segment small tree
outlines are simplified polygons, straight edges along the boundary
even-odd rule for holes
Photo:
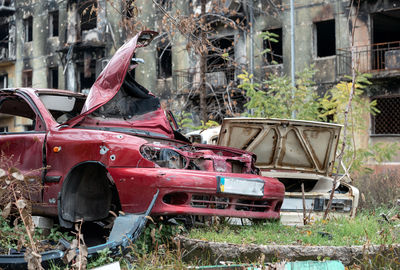
[[[367,133],[368,127],[365,120],[370,114],[375,115],[380,112],[376,107],[377,103],[376,100],[370,101],[364,96],[364,91],[371,83],[368,79],[372,76],[368,74],[358,74],[355,79],[354,89],[351,104],[349,108],[349,115],[347,123],[345,117],[346,108],[353,86],[352,81],[344,81],[340,82],[325,95],[320,101],[320,105],[323,110],[322,118],[330,117],[336,123],[346,125],[350,136],[341,139],[346,141],[346,149],[343,155],[343,164],[345,164],[346,172],[353,171],[362,173],[372,171],[365,165],[370,158],[374,158],[377,162],[390,161],[399,149],[398,143],[393,143],[385,145],[381,143],[379,144],[369,145],[365,148],[357,147],[355,140],[355,133]],[[339,144],[339,153],[343,146],[343,142]]]
[[[294,100],[292,97],[292,87],[290,78],[287,76],[270,75],[268,79],[261,84],[255,83],[251,83],[251,79],[252,75],[245,72],[238,76],[242,81],[238,88],[244,89],[248,101],[245,105],[248,111],[244,113],[245,116],[254,117],[279,118],[291,118],[292,110],[296,111],[296,118],[306,120],[320,120],[320,99],[317,94],[315,85],[312,80],[315,70],[313,65],[297,74],[296,86],[294,90]],[[265,90],[260,90],[261,85]]]
[[[296,119],[317,121],[327,121],[329,118],[331,122],[346,125],[348,129],[351,136],[344,138],[343,133],[339,144],[339,153],[343,147],[343,140],[345,140],[346,146],[342,161],[346,170],[346,174],[351,171],[360,172],[367,172],[370,170],[365,165],[369,159],[373,157],[376,161],[381,162],[391,159],[399,149],[398,143],[394,143],[387,145],[380,144],[370,145],[365,148],[357,147],[355,140],[356,133],[363,133],[367,132],[365,117],[370,114],[375,114],[380,112],[376,107],[376,101],[369,102],[364,95],[364,91],[367,86],[371,84],[368,79],[371,76],[367,74],[357,74],[351,106],[349,108],[349,117],[346,123],[345,115],[352,86],[352,82],[346,81],[340,82],[331,89],[323,96],[320,98],[316,92],[316,87],[312,80],[315,70],[312,65],[296,75],[296,86],[294,90],[294,98],[292,98],[292,88],[290,79],[286,76],[281,76],[271,75],[263,84],[251,83],[251,74],[245,72],[239,76],[243,83],[238,86],[244,90],[249,101],[245,105],[247,111],[243,113],[244,116],[253,117],[278,118],[289,119],[293,110],[296,110]]]

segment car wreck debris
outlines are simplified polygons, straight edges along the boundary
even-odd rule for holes
[[[134,80],[131,72],[140,61],[131,61],[136,49],[147,46],[158,33],[146,30],[133,37],[117,51],[92,86],[88,96],[61,90],[18,88],[0,89],[0,113],[16,117],[25,123],[26,131],[17,133],[5,131],[0,133],[0,151],[14,160],[22,174],[40,168],[47,168],[36,175],[43,182],[43,190],[32,195],[33,205],[33,214],[57,217],[61,226],[69,228],[82,219],[87,222],[106,220],[112,212],[123,211],[127,216],[116,218],[115,231],[110,234],[111,243],[123,242],[120,230],[138,218],[132,214],[146,212],[151,201],[151,215],[176,215],[227,216],[260,219],[279,219],[284,193],[284,186],[277,179],[260,175],[254,163],[255,157],[252,153],[228,147],[201,145],[194,145],[178,132],[178,126],[171,112],[166,112],[162,109],[158,98]],[[46,259],[60,256],[60,250],[43,254]],[[89,249],[89,253],[113,245],[108,243]]]
[[[256,165],[261,169],[261,175],[278,178],[285,186],[285,198],[281,210],[281,222],[285,224],[299,225],[303,223],[305,210],[309,219],[322,218],[323,214],[326,209],[333,183],[332,169],[335,161],[336,150],[339,138],[341,126],[336,124],[308,121],[277,119],[249,118],[228,118],[223,121],[217,145],[234,147],[255,153],[257,157]],[[331,208],[334,216],[344,216],[353,217],[356,213],[359,197],[359,192],[357,188],[349,184],[351,180],[347,177],[343,177],[343,181],[337,185]],[[304,201],[303,197],[302,186],[304,186]]]
[[[89,258],[95,255],[100,251],[107,248],[111,251],[111,255],[125,254],[127,246],[136,241],[142,232],[147,222],[147,217],[150,213],[158,196],[158,191],[154,196],[146,212],[139,214],[135,214],[121,215],[116,218],[107,242],[106,243],[90,247],[87,250]],[[42,260],[42,266],[48,267],[52,264],[59,265],[64,265],[63,259],[67,251],[71,248],[71,244],[67,241],[63,239],[60,239],[58,244],[64,248],[47,251],[40,253]],[[0,255],[0,267],[3,269],[26,269],[27,265],[24,252],[18,252],[20,253],[5,255]],[[76,253],[80,252],[77,248],[75,252]]]

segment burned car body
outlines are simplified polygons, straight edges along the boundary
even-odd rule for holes
[[[287,224],[303,224],[303,210],[301,184],[304,183],[307,214],[314,218],[322,217],[328,202],[334,179],[332,173],[341,126],[334,124],[308,121],[254,118],[230,118],[224,119],[221,129],[218,145],[234,147],[253,152],[257,155],[256,165],[260,168],[263,176],[276,177],[285,185],[286,190],[284,202],[281,209],[281,222]],[[354,216],[358,204],[359,196],[359,190],[346,182],[347,176],[336,186],[332,207],[332,214],[338,216]]]
[[[254,155],[248,152],[231,148],[205,145],[193,145],[179,133],[172,114],[161,109],[158,98],[136,82],[131,73],[137,63],[131,60],[136,49],[147,45],[157,33],[146,31],[139,34],[119,49],[96,80],[88,96],[61,90],[37,89],[0,89],[0,113],[28,119],[30,123],[24,132],[0,132],[0,151],[13,159],[14,164],[24,173],[40,179],[44,185],[41,194],[32,194],[32,199],[35,203],[34,214],[58,216],[61,224],[67,227],[81,219],[88,221],[100,220],[108,217],[110,212],[140,213],[146,210],[155,193],[159,193],[152,209],[152,215],[211,215],[277,219],[284,196],[284,187],[277,179],[261,176],[254,164]]]

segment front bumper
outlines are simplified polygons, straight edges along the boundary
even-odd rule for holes
[[[328,216],[337,218],[342,217],[351,218],[355,216],[359,198],[359,192],[357,188],[348,185],[350,192],[343,194],[335,194],[332,202],[331,209]],[[303,213],[302,194],[293,192],[291,193],[286,193],[285,199],[281,211],[281,223],[285,225],[303,225]],[[330,195],[330,193],[323,193],[311,192],[305,194],[306,206],[306,217],[311,221],[322,219],[326,210]]]
[[[291,212],[281,211],[280,221],[283,225],[296,226],[302,226],[303,224],[303,213],[299,212]],[[311,222],[323,219],[324,212],[310,212],[312,213],[307,212],[307,218],[309,218]],[[335,218],[349,218],[351,217],[349,213],[331,212],[330,212],[329,216]]]
[[[153,207],[158,196],[158,191],[151,198],[150,203],[146,207],[146,211],[142,213],[135,213],[118,216],[115,220],[107,242],[106,243],[88,247],[87,251],[88,253],[88,257],[97,256],[98,252],[107,249],[111,250],[111,255],[124,254],[126,253],[129,246],[136,241],[141,234],[147,222],[147,217],[150,213],[152,208]],[[41,257],[41,264],[45,269],[49,269],[53,266],[61,266],[65,265],[63,258],[67,255],[65,251],[71,249],[71,245],[66,240],[60,239],[59,245],[63,245],[66,250],[54,249],[40,253]],[[0,269],[27,269],[27,263],[25,257],[25,253],[21,252],[16,254],[6,255],[0,255]],[[76,248],[75,254],[79,254],[79,249]]]
[[[109,168],[109,171],[117,187],[123,211],[127,212],[140,211],[147,200],[149,194],[159,189],[159,196],[151,213],[153,215],[190,215],[219,216],[262,219],[278,219],[280,215],[280,208],[282,204],[284,195],[284,185],[275,179],[256,175],[187,170],[156,168]],[[262,196],[254,196],[235,194],[228,194],[218,191],[217,178],[219,176],[240,178],[243,179],[256,179],[264,181],[264,190]]]

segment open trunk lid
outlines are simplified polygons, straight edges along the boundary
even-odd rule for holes
[[[331,175],[341,128],[342,125],[310,121],[275,119],[253,118],[228,118],[223,121],[218,141],[218,145],[223,146],[229,146],[253,152],[257,155],[257,159],[256,166],[263,170],[287,170],[291,171],[295,170],[310,173],[314,173],[326,176]]]

